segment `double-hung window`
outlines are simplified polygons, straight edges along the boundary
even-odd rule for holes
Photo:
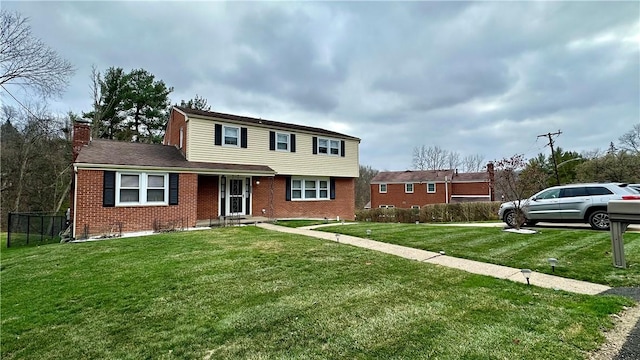
[[[290,151],[290,134],[286,133],[276,133],[276,149],[280,151]]]
[[[164,205],[168,204],[168,174],[164,173],[117,173],[116,182],[116,206],[139,205]]]
[[[414,191],[414,184],[412,183],[405,183],[405,193],[413,193]]]
[[[291,180],[291,200],[325,200],[329,199],[329,180],[325,178],[295,178]]]
[[[379,193],[387,193],[387,184],[379,184]]]
[[[318,138],[318,154],[324,154],[336,156],[340,156],[340,141],[338,140],[323,138]]]
[[[223,135],[224,139],[223,144],[227,146],[234,146],[238,147],[240,144],[239,137],[240,139],[240,128],[238,127],[227,126],[223,126]]]
[[[436,184],[434,183],[427,183],[427,193],[435,193],[436,191]]]

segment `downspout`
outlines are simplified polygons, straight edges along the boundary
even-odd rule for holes
[[[448,182],[448,178],[446,175],[444,179],[445,181],[445,197],[446,195],[445,203],[448,204],[449,202]]]
[[[76,223],[78,209],[77,208],[77,197],[78,179],[78,175],[77,165],[74,164],[73,168],[74,174],[74,199],[73,210],[74,208],[73,215],[73,222],[71,232],[71,239],[75,239],[76,230],[76,226],[77,222]]]

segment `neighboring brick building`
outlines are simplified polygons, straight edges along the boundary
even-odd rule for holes
[[[413,170],[386,172],[380,172],[371,180],[371,208],[419,208],[428,204],[479,201],[494,201],[494,176],[493,163],[488,163],[486,172],[466,173],[459,173],[455,170],[411,171]]]
[[[79,123],[74,124],[74,188],[72,192],[72,217],[74,238],[120,231],[124,232],[150,230],[170,226],[191,227],[204,220],[215,222],[222,218],[244,219],[321,218],[354,219],[355,180],[359,175],[358,151],[359,139],[354,137],[322,129],[233,115],[174,107],[171,112],[163,144],[146,144],[90,139],[89,124]]]

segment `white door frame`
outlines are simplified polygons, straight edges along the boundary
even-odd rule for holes
[[[244,216],[251,216],[252,193],[251,189],[252,177],[248,176],[238,176],[230,175],[226,177],[224,193],[225,209],[225,213],[221,216],[231,216],[235,215]],[[240,181],[240,195],[234,196],[240,198],[242,212],[231,212],[231,184],[233,180]],[[221,185],[220,186],[219,193],[219,199],[223,190]],[[219,206],[219,213],[221,213],[221,206]],[[247,199],[249,200],[247,205]],[[220,180],[219,184],[221,184]]]

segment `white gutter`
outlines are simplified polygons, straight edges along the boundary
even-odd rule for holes
[[[103,164],[92,164],[82,163],[84,164],[76,165],[77,169],[88,170],[131,170],[146,171],[150,170],[154,171],[187,173],[206,174],[227,175],[256,176],[272,176],[276,175],[276,171],[246,171],[248,170],[239,171],[228,169],[198,169],[190,168],[172,167],[150,166],[119,165]]]

